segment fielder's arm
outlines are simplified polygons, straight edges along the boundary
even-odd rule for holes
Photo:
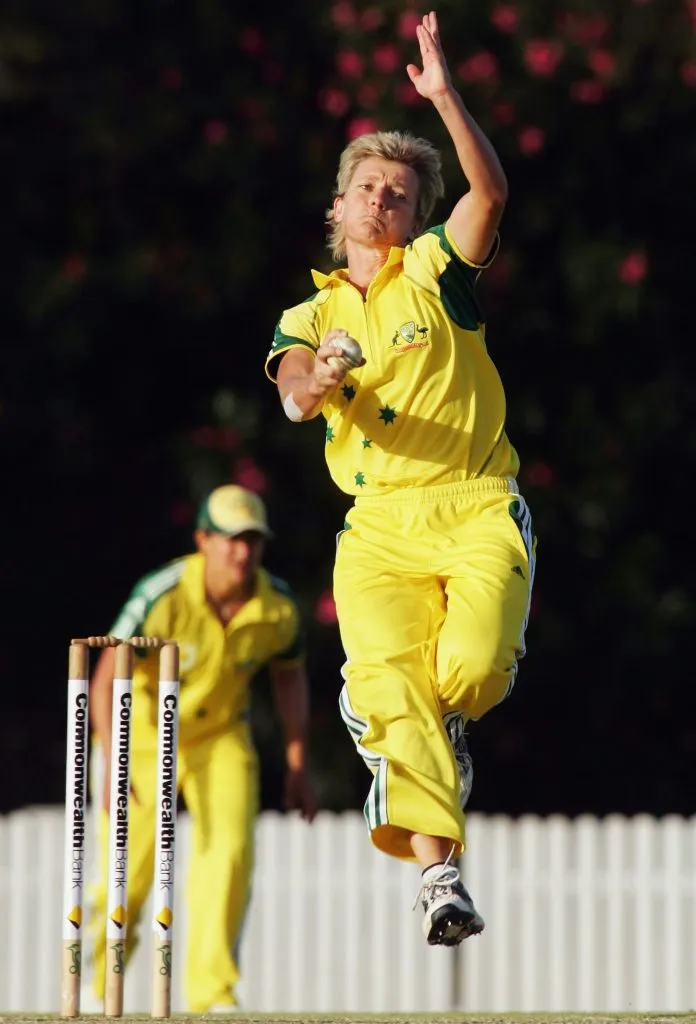
[[[89,703],[90,717],[93,732],[99,743],[102,750],[104,787],[102,797],[102,806],[107,810],[109,806],[110,774],[110,757],[112,734],[112,705],[114,662],[114,648],[107,648],[101,652],[90,681]]]
[[[114,648],[106,648],[101,653],[91,678],[89,698],[90,718],[93,731],[107,754],[111,746],[112,710],[113,677],[114,671]]]
[[[103,758],[103,778],[102,807],[108,811],[110,802],[110,795],[112,728],[112,708],[115,653],[113,648],[108,648],[102,651],[91,678],[89,696],[90,718],[93,733],[99,742]],[[135,792],[131,784],[131,796],[137,800]]]
[[[317,804],[306,771],[306,756],[309,710],[309,687],[305,663],[288,666],[272,662],[269,667],[271,683],[275,706],[284,731],[286,761],[285,800],[286,809],[299,809],[304,817],[311,821],[316,814]]]

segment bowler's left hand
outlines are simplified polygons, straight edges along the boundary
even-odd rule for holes
[[[286,811],[298,810],[302,818],[310,822],[315,818],[318,807],[316,798],[309,778],[305,771],[288,769],[285,774],[283,798],[283,806]]]

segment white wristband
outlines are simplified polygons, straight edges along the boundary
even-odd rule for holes
[[[283,408],[286,415],[291,422],[299,422],[303,420],[303,412],[297,404],[292,393],[289,393],[283,403]]]

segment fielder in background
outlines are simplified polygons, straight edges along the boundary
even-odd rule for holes
[[[339,709],[373,777],[365,809],[374,845],[388,854],[420,863],[424,934],[430,944],[454,945],[485,926],[460,878],[455,860],[465,847],[463,808],[471,786],[471,762],[463,730],[510,693],[522,655],[534,573],[534,542],[530,513],[517,487],[518,457],[505,432],[506,403],[502,383],[485,345],[483,317],[475,293],[476,279],[498,249],[497,229],[507,197],[507,181],[495,152],[453,88],[440,41],[436,14],[428,13],[416,29],[423,69],[409,63],[406,72],[418,93],[433,104],[449,134],[468,187],[443,224],[425,230],[437,199],[444,194],[439,152],[427,141],[400,132],[379,132],[354,138],[341,155],[333,204],[327,215],[332,256],[348,265],[328,275],[314,272],[315,295],[282,314],[266,366],[291,421],[326,417],[326,460],[335,483],[355,500],[337,546],[334,592],[346,662]]]
[[[285,809],[296,809],[311,822],[317,809],[306,769],[308,690],[300,616],[286,584],[261,568],[265,542],[270,536],[264,505],[255,494],[233,484],[215,489],[201,505],[195,533],[196,553],[177,559],[140,580],[110,632],[124,639],[136,634],[174,639],[179,645],[181,682],[178,781],[194,826],[187,884],[188,929],[183,983],[190,1012],[233,1010],[239,971],[236,947],[249,896],[253,856],[253,829],[258,810],[258,766],[249,726],[250,684],[257,671],[268,664],[277,711],[284,730],[287,768],[284,793]],[[133,704],[127,956],[133,951],[136,927],[153,878],[157,720],[157,652],[143,652],[134,671]],[[105,950],[106,874],[109,785],[107,755],[100,832],[103,867],[90,902],[89,924],[96,996],[103,999]],[[113,650],[105,650],[91,680],[90,706],[94,733],[104,752],[110,751]]]

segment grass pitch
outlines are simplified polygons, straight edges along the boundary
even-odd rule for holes
[[[445,1014],[260,1014],[238,1012],[227,1016],[222,1014],[194,1016],[174,1013],[172,1020],[177,1024],[204,1024],[207,1020],[219,1024],[336,1024],[696,1024],[696,1012],[669,1014],[646,1013],[642,1014],[574,1014],[550,1013],[530,1014],[524,1013],[494,1014],[451,1013]],[[56,1015],[6,1014],[0,1013],[0,1024],[65,1024],[64,1020]],[[140,1024],[151,1019],[146,1013],[121,1017],[122,1024]],[[79,1024],[105,1024],[104,1015],[78,1017]]]

